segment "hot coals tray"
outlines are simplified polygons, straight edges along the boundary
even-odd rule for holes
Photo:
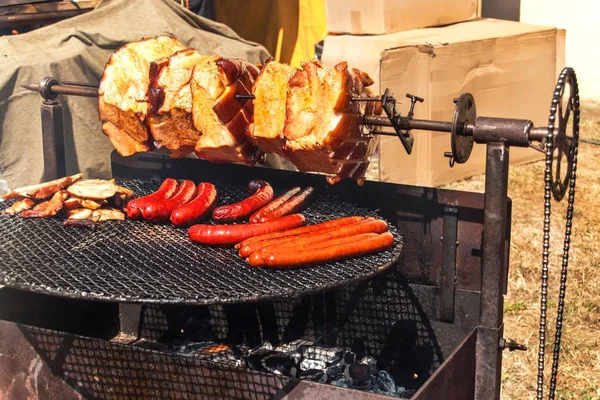
[[[186,229],[140,221],[106,221],[98,224],[95,230],[63,226],[63,217],[25,219],[15,216],[0,216],[0,283],[13,288],[67,297],[124,302],[198,304],[236,303],[307,295],[350,284],[373,276],[394,264],[398,260],[404,241],[390,223],[390,230],[395,238],[393,247],[385,251],[352,259],[310,267],[285,270],[253,268],[240,258],[233,247],[214,247],[196,244],[188,239]],[[317,195],[309,207],[303,211],[309,224],[350,215],[379,216],[373,211],[357,207],[331,195]],[[238,201],[247,196],[246,188],[223,182],[213,182],[218,190],[221,204]],[[141,196],[159,188],[160,180],[143,181],[132,180],[119,182]],[[12,203],[0,203],[2,209]]]

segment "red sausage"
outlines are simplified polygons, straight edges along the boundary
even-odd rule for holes
[[[307,251],[340,245],[348,244],[368,238],[377,236],[377,233],[364,233],[361,234],[338,238],[325,241],[321,241],[318,243],[314,243],[297,246],[294,251]],[[249,264],[255,267],[264,265],[264,254],[270,250],[282,251],[284,247],[277,247],[273,249],[268,248],[254,252],[246,259]]]
[[[166,200],[151,202],[146,205],[142,211],[143,218],[146,220],[156,222],[161,222],[168,221],[174,209],[181,205],[190,201],[196,194],[196,186],[191,180],[184,180],[179,186],[178,190],[172,197]]]
[[[194,199],[187,203],[179,206],[172,212],[170,220],[173,225],[177,227],[187,227],[199,222],[207,216],[217,203],[218,195],[215,187],[212,183],[202,182],[197,187],[197,195]]]
[[[314,190],[312,187],[308,187],[298,194],[287,201],[282,205],[280,207],[260,218],[259,222],[266,222],[275,220],[289,214],[297,212],[298,210],[308,202]]]
[[[301,214],[292,214],[276,221],[263,223],[249,224],[216,225],[200,224],[192,225],[188,230],[189,238],[193,241],[199,243],[213,245],[230,245],[238,243],[250,237],[273,232],[289,229],[304,225],[306,221],[305,217]]]
[[[272,201],[274,194],[273,189],[267,182],[259,180],[253,180],[248,186],[249,193],[254,193],[244,200],[237,203],[232,204],[219,207],[213,210],[212,218],[216,221],[223,222],[230,222],[241,219],[250,215],[257,210],[263,207]]]
[[[254,249],[253,253],[260,252],[264,255],[272,251],[282,251],[286,250],[291,252],[295,252],[299,249],[305,248],[310,246],[340,238],[352,236],[365,233],[382,233],[386,231],[388,227],[386,222],[382,220],[366,220],[353,224],[347,225],[337,229],[331,229],[310,235],[303,235],[295,239],[289,241],[277,243],[265,243],[261,250]],[[242,255],[241,250],[239,255]]]
[[[264,258],[266,266],[274,268],[286,268],[300,266],[307,266],[331,262],[365,255],[384,250],[392,246],[393,242],[393,234],[386,232],[373,237],[348,244],[337,245],[303,252],[290,252],[289,250],[275,251],[266,254]]]
[[[125,212],[129,218],[136,219],[142,217],[142,211],[149,202],[156,201],[163,201],[169,199],[176,191],[178,187],[177,180],[170,178],[165,179],[157,190],[151,194],[134,199],[128,202],[125,208]]]
[[[297,243],[301,240],[316,237],[325,238],[329,238],[329,236],[322,236],[326,234],[333,233],[348,232],[348,228],[352,227],[363,222],[364,220],[337,226],[334,226],[318,230],[287,236],[268,239],[243,245],[240,249],[239,252],[240,257],[246,257],[258,250],[266,247],[277,246],[279,247]],[[351,235],[351,230],[346,236]]]
[[[282,205],[293,196],[300,192],[300,187],[294,187],[256,212],[249,218],[249,222],[254,223],[259,222],[260,218],[272,212],[278,208]]]
[[[359,216],[351,216],[349,217],[344,217],[309,226],[305,226],[298,228],[253,237],[243,241],[235,246],[236,249],[240,249],[244,246],[271,239],[280,238],[308,233],[312,233],[329,228],[343,226],[366,219],[365,217]]]

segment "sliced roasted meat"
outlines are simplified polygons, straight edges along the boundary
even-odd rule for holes
[[[64,206],[67,210],[73,210],[83,208],[93,210],[100,208],[105,202],[76,197],[70,197],[65,201]]]
[[[124,157],[139,152],[151,150],[152,144],[149,138],[146,120],[148,109],[148,95],[150,63],[186,48],[177,40],[166,35],[154,38],[144,39],[124,45],[112,54],[105,68],[98,92],[99,106],[99,118],[102,122],[102,131],[108,136],[118,153]]]
[[[194,126],[202,133],[195,146],[196,157],[217,163],[238,162],[249,164],[255,163],[257,158],[256,149],[248,140],[247,129],[253,117],[253,106],[252,101],[245,99],[237,99],[236,95],[251,95],[252,86],[259,72],[256,66],[242,60],[224,58],[216,56],[212,56],[204,59],[195,66],[191,83],[192,101],[192,110]]]
[[[324,69],[317,60],[303,64],[303,71],[298,71],[290,81],[287,102],[284,134],[286,139],[284,150],[286,157],[301,171],[321,172],[329,175],[331,184],[343,178],[362,179],[377,141],[371,135],[367,135],[362,122],[364,113],[373,113],[374,107],[366,104],[352,101],[353,96],[369,96],[370,92],[366,88],[373,83],[367,75],[359,71],[349,71],[346,62],[339,63],[332,69]]]
[[[51,199],[38,204],[33,209],[29,210],[25,210],[20,213],[19,216],[25,218],[44,218],[51,217],[55,215],[62,210],[64,202],[68,197],[68,193],[63,190],[55,193],[51,198]]]
[[[125,220],[125,214],[121,211],[117,209],[113,208],[101,208],[93,211],[93,217],[99,221],[112,220]]]
[[[61,178],[39,184],[23,187],[17,189],[11,190],[3,196],[4,200],[16,199],[25,197],[36,200],[43,200],[48,198],[57,192],[72,184],[81,178],[84,175],[80,173],[74,175]]]
[[[24,199],[16,202],[12,205],[4,210],[3,213],[5,215],[15,215],[25,210],[31,209],[35,204],[34,200],[27,198]]]
[[[102,201],[113,197],[115,194],[120,193],[127,195],[129,194],[133,195],[133,192],[116,184],[114,179],[110,180],[90,179],[83,179],[85,180],[80,180],[71,185],[66,189],[68,194],[76,198],[91,200]]]

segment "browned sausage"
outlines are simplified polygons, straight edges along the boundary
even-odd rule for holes
[[[282,205],[293,196],[300,192],[300,187],[294,187],[265,206],[256,212],[249,218],[249,222],[253,223],[260,222],[260,218],[270,213],[278,208]]]
[[[375,237],[368,238],[348,244],[339,245],[317,249],[311,251],[297,252],[286,250],[279,251],[275,250],[265,255],[265,266],[273,268],[288,268],[292,267],[316,265],[365,255],[385,250],[393,245],[393,235],[388,232],[379,234]]]
[[[196,194],[196,186],[191,180],[184,180],[179,186],[177,191],[173,196],[166,200],[149,202],[142,211],[142,215],[145,220],[156,222],[160,222],[169,221],[171,214],[175,208],[190,201]]]
[[[282,205],[280,207],[260,218],[259,222],[265,222],[275,220],[283,216],[296,212],[310,201],[310,199],[314,190],[312,187],[308,187],[298,194],[287,201]]]
[[[274,194],[273,189],[267,182],[259,180],[254,180],[247,186],[252,195],[242,201],[232,204],[221,206],[213,210],[212,216],[213,220],[221,222],[231,222],[245,218],[266,205],[273,199]]]
[[[366,220],[357,223],[341,227],[341,228],[319,232],[309,235],[304,235],[286,242],[274,243],[267,243],[261,248],[255,248],[253,252],[260,252],[264,255],[273,250],[280,251],[288,250],[294,252],[296,248],[304,248],[313,244],[317,244],[330,241],[334,239],[357,235],[364,233],[382,233],[386,231],[388,227],[386,222],[382,220]]]
[[[149,202],[156,201],[163,201],[169,199],[177,191],[178,185],[177,180],[170,178],[166,178],[161,184],[157,191],[145,196],[134,199],[128,202],[124,210],[129,218],[136,219],[142,217],[142,211]]]
[[[177,227],[188,227],[199,222],[207,216],[217,203],[218,196],[217,191],[214,185],[206,182],[202,182],[197,187],[197,195],[193,200],[174,209],[171,215],[170,220],[173,225]]]
[[[353,235],[330,240],[328,241],[322,241],[318,243],[314,243],[307,245],[303,245],[296,247],[291,251],[310,251],[318,249],[340,245],[348,244],[368,238],[377,236],[377,233],[365,233],[363,234]],[[255,267],[264,265],[264,254],[269,252],[269,250],[273,250],[273,248],[269,248],[265,249],[262,249],[251,254],[246,260],[250,265]],[[290,247],[276,247],[275,251],[283,251]]]
[[[199,243],[213,245],[232,245],[254,236],[290,229],[304,225],[306,221],[305,217],[301,214],[293,214],[275,221],[263,223],[249,224],[210,225],[206,224],[198,224],[191,226],[188,230],[189,238],[193,241]]]
[[[312,237],[316,235],[322,235],[319,237],[324,237],[323,235],[334,231],[338,231],[343,228],[347,228],[363,222],[366,220],[361,220],[356,222],[351,223],[340,226],[335,226],[311,232],[306,232],[294,235],[290,235],[277,238],[273,238],[251,243],[244,245],[240,248],[239,255],[244,258],[248,256],[259,249],[271,246],[287,246],[291,242],[295,243],[302,239]]]
[[[359,216],[351,216],[349,217],[344,217],[309,226],[303,226],[303,227],[279,232],[256,236],[246,240],[236,245],[235,248],[238,249],[246,245],[257,242],[274,238],[278,238],[311,232],[315,232],[332,227],[342,226],[356,222],[365,219],[365,217]]]

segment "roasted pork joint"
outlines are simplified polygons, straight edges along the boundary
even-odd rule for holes
[[[286,107],[286,125],[284,131],[286,142],[284,148],[285,156],[301,171],[320,172],[329,175],[333,182],[345,178],[359,179],[363,178],[370,157],[374,151],[376,142],[372,136],[366,134],[365,128],[362,124],[363,115],[373,110],[363,103],[351,101],[353,96],[362,97],[371,95],[365,88],[372,83],[366,75],[355,70],[350,71],[346,63],[340,63],[331,69],[323,68],[316,60],[303,64],[303,71],[298,71],[290,81]]]
[[[273,61],[271,60],[265,64],[254,84],[252,89],[254,97],[254,121],[250,127],[248,132],[251,138],[254,142],[262,151],[277,154],[285,157],[283,150],[285,143],[284,129],[286,126],[286,104],[288,92],[288,84],[290,80],[299,70],[291,66]]]
[[[368,88],[373,82],[366,73],[350,68],[343,62],[330,69],[324,67],[317,61],[305,62],[300,70],[270,60],[266,65],[257,79],[253,88],[254,99],[254,121],[249,132],[251,138],[262,151],[278,154],[288,159],[301,171],[319,172],[328,175],[328,180],[332,183],[344,178],[361,179],[364,175],[377,142],[366,130],[362,123],[364,114],[374,114],[374,106],[366,102],[352,101],[352,97],[366,97],[372,95]]]
[[[148,112],[148,96],[150,63],[168,56],[186,48],[179,41],[174,38],[166,36],[155,37],[125,44],[112,54],[104,70],[98,92],[99,103],[98,107],[103,133],[108,136],[118,153],[123,156],[131,155],[137,152],[151,151],[153,145],[149,137],[146,119]]]
[[[257,150],[248,139],[247,129],[253,117],[253,102],[246,99],[238,99],[235,95],[249,95],[259,71],[257,67],[242,60],[226,59],[216,56],[204,58],[195,66],[192,77],[191,84],[193,124],[202,133],[195,146],[195,153],[198,158],[217,163],[238,162],[248,164],[254,164],[257,159]]]
[[[192,97],[190,83],[195,66],[210,57],[201,55],[193,49],[186,49],[151,64],[149,93],[150,109],[148,118],[150,131],[153,141],[157,147],[164,147],[170,151],[172,158],[179,158],[192,153],[201,133],[194,125],[192,114]]]

